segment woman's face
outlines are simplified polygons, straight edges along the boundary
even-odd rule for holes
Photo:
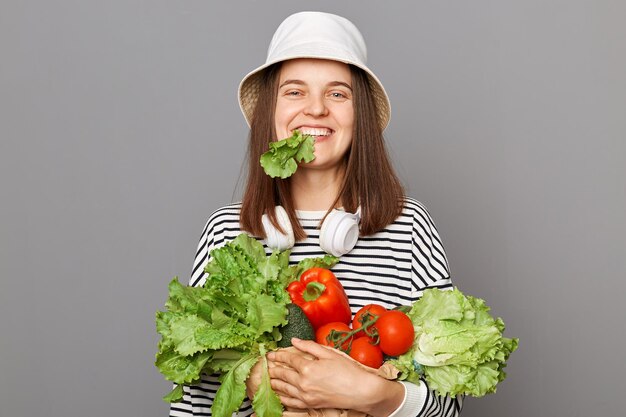
[[[278,93],[275,112],[275,125],[278,139],[283,139],[292,135],[293,131],[297,129],[304,134],[309,134],[315,137],[315,160],[305,166],[309,168],[320,169],[339,166],[351,144],[354,120],[353,98],[351,74],[348,65],[334,61],[315,59],[295,59],[283,62],[280,72]]]

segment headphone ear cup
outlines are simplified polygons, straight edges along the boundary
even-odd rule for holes
[[[289,218],[285,210],[282,206],[276,206],[275,209],[277,220],[282,229],[285,230],[286,234],[281,233],[278,229],[273,226],[266,213],[262,217],[262,223],[266,236],[265,240],[268,247],[274,250],[278,250],[282,251],[293,247],[295,243],[295,239],[292,226],[289,220]]]
[[[359,215],[337,210],[332,210],[328,215],[321,226],[320,235],[320,247],[326,252],[334,256],[339,257],[351,251],[355,246],[359,236]]]

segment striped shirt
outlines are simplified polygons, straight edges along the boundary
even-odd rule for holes
[[[433,221],[425,207],[414,199],[406,198],[402,214],[391,224],[376,234],[359,238],[355,247],[350,253],[343,255],[332,269],[341,282],[348,296],[353,314],[364,305],[375,303],[388,308],[409,304],[418,299],[426,288],[450,288],[451,284],[448,263],[442,243]],[[211,250],[231,241],[242,232],[239,223],[240,202],[223,207],[214,212],[208,220],[202,233],[196,254],[190,282],[190,286],[200,286],[207,280],[203,268],[209,260]],[[203,375],[201,382],[196,385],[184,387],[184,396],[182,402],[171,404],[170,417],[211,416],[210,408],[219,384],[216,375]],[[297,216],[307,235],[305,240],[297,242],[291,250],[290,263],[294,264],[307,257],[320,257],[326,254],[319,246],[319,224],[326,212],[297,211]],[[420,409],[415,409],[414,416],[429,417],[458,416],[462,405],[462,397],[440,397],[428,389],[426,383],[421,382],[423,404]],[[253,413],[250,401],[246,399],[239,411],[239,417],[245,417]],[[266,253],[272,252],[266,247]]]

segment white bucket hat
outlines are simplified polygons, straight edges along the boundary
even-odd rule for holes
[[[362,35],[353,23],[343,17],[332,14],[320,12],[300,12],[287,17],[280,25],[273,36],[268,51],[266,62],[245,76],[240,84],[238,93],[240,107],[249,126],[251,121],[258,97],[258,93],[264,69],[275,63],[296,58],[313,58],[333,60],[353,65],[363,70],[368,76],[378,111],[381,130],[385,129],[389,122],[390,116],[390,101],[382,84],[372,71],[366,66],[367,56],[367,49]]]

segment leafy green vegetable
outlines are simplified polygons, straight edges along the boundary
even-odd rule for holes
[[[266,174],[273,178],[278,177],[283,178],[288,178],[296,171],[298,162],[310,162],[315,159],[314,150],[314,137],[309,135],[304,135],[296,129],[291,137],[278,141],[269,143],[269,151],[265,152],[260,158],[260,162]]]
[[[307,265],[323,264],[331,267],[337,262],[337,258],[306,259],[295,265],[289,265],[289,251],[275,252],[267,257],[262,244],[243,232],[229,243],[211,251],[211,260],[206,266],[207,279],[202,287],[183,286],[175,277],[169,284],[169,297],[165,304],[167,310],[156,312],[156,328],[161,337],[158,347],[155,364],[166,379],[178,385],[163,399],[168,402],[178,402],[184,395],[182,385],[198,382],[202,373],[220,373],[221,386],[216,395],[212,410],[213,417],[228,417],[239,408],[245,397],[245,382],[252,367],[266,350],[275,349],[280,336],[279,328],[287,323],[287,304],[291,302],[285,287],[295,280]],[[264,375],[264,388],[252,404],[259,417],[276,417],[283,412],[278,398],[269,385],[269,375]]]
[[[391,362],[402,372],[400,378],[418,383],[422,374],[430,387],[442,395],[451,395],[464,394],[479,397],[496,391],[496,384],[505,379],[506,374],[503,369],[509,356],[518,347],[518,339],[503,338],[504,324],[500,318],[494,319],[489,313],[489,309],[483,300],[465,295],[456,288],[450,291],[431,289],[424,291],[422,298],[414,303],[408,314],[415,326],[415,339],[412,349]]]
[[[253,403],[252,403],[255,410],[258,415],[263,415],[267,417],[281,417],[283,409],[282,403],[276,393],[271,388],[266,355],[265,347],[261,344],[260,349],[261,358],[263,366],[263,371],[260,384],[254,396]]]
[[[295,268],[298,279],[302,273],[307,270],[316,267],[327,269],[331,268],[338,262],[338,258],[328,254],[320,258],[306,258],[300,261]]]
[[[217,416],[231,416],[239,407],[243,401],[246,395],[245,388],[245,382],[249,375],[250,371],[258,359],[258,354],[251,353],[245,356],[235,364],[229,372],[221,375],[219,379],[221,384],[216,394],[212,407],[212,415]]]
[[[165,401],[169,402],[173,402],[172,400],[179,398],[182,398],[184,393],[183,390],[183,386],[181,385],[176,385],[174,389],[168,394],[164,397],[163,397]]]

